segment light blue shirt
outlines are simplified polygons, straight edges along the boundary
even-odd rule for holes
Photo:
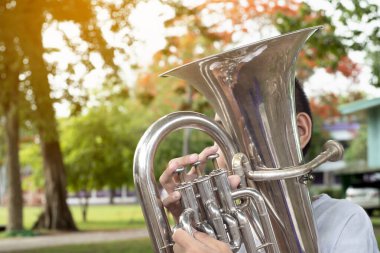
[[[373,228],[371,221],[365,211],[359,206],[347,200],[341,199],[334,199],[325,194],[323,194],[313,198],[312,207],[317,231],[318,239],[319,253],[379,253],[379,251]],[[244,246],[244,244],[238,253],[246,253]],[[259,250],[260,253],[264,251]]]
[[[315,200],[312,202],[313,212],[317,228],[319,249],[320,247],[320,253],[379,253],[379,251],[373,228],[371,221],[365,211],[359,206],[347,200],[341,199],[334,199],[325,194],[323,194],[313,199]]]

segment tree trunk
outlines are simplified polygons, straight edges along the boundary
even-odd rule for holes
[[[7,230],[12,231],[23,230],[23,201],[21,183],[19,155],[19,119],[17,98],[18,87],[17,82],[10,85],[13,92],[11,92],[12,95],[9,99],[9,103],[5,112],[5,129],[6,135],[5,135],[7,151],[6,152],[7,167],[8,195],[9,199],[8,204],[8,215]]]
[[[63,161],[58,141],[51,141],[49,142],[41,140],[41,146],[44,162],[45,186],[45,198],[46,198],[44,211],[32,228],[36,229],[39,228],[61,230],[77,230],[69,208],[66,201],[66,185]]]
[[[87,221],[87,212],[88,204],[84,204],[84,206],[82,206],[82,220],[85,224]]]
[[[1,108],[5,116],[5,132],[6,154],[7,180],[8,204],[8,213],[7,230],[12,231],[23,230],[23,201],[21,183],[19,155],[19,78],[21,59],[16,47],[18,46],[12,35],[4,39],[6,50],[4,54],[6,63],[5,66],[6,69],[5,74],[0,77],[0,82],[2,83],[2,87],[0,93]]]
[[[46,64],[43,58],[44,50],[42,43],[42,36],[43,26],[46,17],[43,9],[44,1],[30,1],[18,1],[17,6],[23,13],[25,28],[25,32],[20,35],[20,39],[22,50],[28,58],[30,71],[31,72],[30,81],[36,107],[35,121],[38,131],[40,139],[40,144],[43,157],[45,181],[45,195],[46,199],[44,212],[39,218],[33,228],[39,228],[63,230],[77,230],[69,208],[66,201],[66,179],[64,165],[59,142],[59,137],[51,93]]]
[[[109,198],[109,204],[112,205],[114,204],[114,198],[116,194],[116,193],[115,189],[111,188],[110,190],[109,188],[109,195],[110,193]]]
[[[89,203],[89,197],[90,197],[87,193],[86,191],[84,198],[83,196],[84,202],[83,204],[81,200],[81,202],[82,216],[82,220],[83,222],[87,222],[87,215]]]

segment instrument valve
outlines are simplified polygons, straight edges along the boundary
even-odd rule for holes
[[[202,177],[203,175],[203,173],[199,165],[202,163],[199,161],[196,162],[192,164],[196,172],[198,177]]]
[[[219,155],[220,154],[216,153],[214,154],[213,154],[207,157],[207,159],[212,161],[215,171],[216,170],[220,169],[219,168],[219,166],[217,162],[217,157],[218,159]]]
[[[186,182],[185,174],[186,170],[185,167],[181,167],[177,168],[175,172],[176,172],[179,178],[180,182],[180,184],[185,184]]]

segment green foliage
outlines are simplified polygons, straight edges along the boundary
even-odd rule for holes
[[[333,198],[340,199],[344,198],[345,196],[345,195],[344,191],[340,188],[323,188],[316,190],[314,188],[312,196],[313,194],[313,196],[322,194],[326,194]]]
[[[347,54],[351,50],[362,50],[367,52],[374,77],[371,82],[376,86],[379,82],[378,67],[378,58],[374,57],[379,50],[380,40],[380,31],[378,24],[380,19],[379,4],[373,0],[357,0],[343,2],[339,0],[329,0],[319,7],[315,4],[313,8],[307,2],[293,1],[287,1],[285,5],[275,1],[257,2],[253,1],[232,5],[228,2],[210,1],[200,4],[187,5],[176,1],[166,1],[175,11],[175,15],[165,23],[168,28],[177,27],[183,28],[188,31],[186,35],[170,36],[168,40],[168,45],[161,53],[171,55],[171,59],[182,59],[186,63],[188,58],[194,59],[199,58],[197,51],[210,55],[217,50],[223,50],[245,34],[259,33],[265,29],[270,29],[274,26],[279,32],[284,33],[308,27],[322,25],[323,29],[309,39],[301,52],[297,65],[297,74],[299,78],[305,80],[312,75],[316,67],[323,67],[329,72],[340,72],[347,77],[356,77],[360,71],[354,59],[350,59]],[[363,25],[372,29],[362,29]],[[325,10],[322,6],[328,6]]]
[[[374,1],[368,0],[355,0],[351,1],[329,0],[330,5],[329,8],[335,10],[333,15],[334,19],[326,13],[324,9],[316,10],[312,9],[307,3],[303,2],[299,10],[296,15],[289,15],[286,13],[278,12],[274,19],[274,24],[280,32],[285,32],[317,25],[323,25],[324,29],[316,36],[311,37],[305,45],[305,52],[308,58],[316,62],[315,66],[325,67],[329,71],[340,71],[347,76],[355,76],[359,70],[354,63],[347,60],[347,54],[349,50],[359,51],[363,51],[367,53],[367,62],[371,67],[372,71],[371,84],[376,87],[380,87],[379,57],[380,51],[380,29],[377,24],[380,20],[380,13],[379,4]],[[309,66],[300,64],[302,61],[298,63],[298,72],[312,72],[313,65]],[[340,33],[335,32],[339,26]],[[364,25],[367,29],[361,29]]]
[[[124,52],[126,47],[110,43],[105,39],[103,27],[100,26],[96,11],[101,10],[109,15],[108,24],[112,26],[108,30],[113,34],[124,29],[130,29],[130,23],[127,17],[133,9],[136,3],[135,1],[124,1],[117,3],[107,1],[73,0],[62,1],[54,0],[36,0],[31,7],[28,2],[4,0],[0,4],[0,21],[2,25],[0,35],[0,60],[0,73],[3,73],[2,78],[7,77],[13,72],[23,73],[21,78],[11,85],[19,85],[30,106],[38,104],[41,98],[46,100],[50,95],[57,100],[64,100],[73,104],[73,114],[85,105],[89,98],[83,83],[90,72],[96,68],[92,58],[96,53],[103,61],[103,69],[108,72],[109,77],[119,78],[119,67],[114,62],[115,52],[124,54],[125,58],[130,56]],[[47,76],[54,77],[59,75],[66,85],[57,93],[42,92],[46,87],[41,82],[48,83]],[[43,32],[53,27],[58,34],[57,38],[63,37],[59,46],[54,45],[47,49],[42,43]],[[65,59],[66,64],[60,64],[61,59],[44,61],[43,55],[48,57],[65,50],[79,56],[74,60]],[[124,33],[122,45],[131,45],[135,40],[130,33]],[[72,30],[79,29],[78,36],[72,36],[64,27],[70,24]],[[85,68],[84,74],[79,74],[77,66]],[[35,84],[36,79],[41,81],[40,85]],[[83,92],[77,93],[75,89],[79,89]],[[38,74],[35,70],[41,70]]]
[[[334,16],[338,19],[340,23],[344,28],[345,32],[341,42],[346,45],[348,48],[359,51],[363,51],[367,53],[368,63],[370,64],[372,71],[371,84],[376,87],[380,87],[379,57],[380,51],[380,29],[378,24],[380,20],[380,7],[378,1],[366,0],[354,0],[345,2],[337,0],[328,0],[336,11]],[[367,29],[362,29],[364,25]]]
[[[131,176],[132,156],[136,141],[135,136],[128,132],[122,133],[120,125],[124,125],[125,129],[130,129],[128,124],[131,120],[130,118],[125,121],[127,117],[123,116],[121,111],[114,107],[100,106],[89,109],[87,115],[73,117],[62,123],[62,146],[65,157],[65,162],[67,166],[68,180],[69,186],[75,191],[96,189],[100,189],[107,186],[113,189],[119,187],[125,183],[131,184]]]
[[[22,168],[30,170],[30,174],[22,181],[23,185],[23,189],[27,191],[33,190],[42,189],[44,185],[44,178],[43,163],[40,148],[38,144],[33,142],[28,143],[22,143],[20,150],[20,162]]]
[[[354,139],[353,139],[349,147],[345,150],[344,159],[349,162],[354,161],[363,160],[367,160],[367,138],[368,134],[367,130],[367,125],[363,124],[362,124],[359,130],[358,136]]]
[[[330,16],[327,16],[324,10],[314,11],[307,3],[303,2],[300,7],[296,15],[287,15],[286,13],[278,12],[273,19],[273,23],[278,30],[282,33],[284,33],[314,26],[323,26],[322,30],[318,31],[318,34],[309,38],[302,50],[302,54],[305,58],[298,61],[297,64],[297,70],[299,78],[304,79],[308,78],[313,73],[316,66],[326,68],[337,72],[339,63],[343,57],[347,56],[347,47],[342,42],[342,38],[335,33],[336,27]]]
[[[145,128],[140,124],[140,131],[143,131],[157,119],[169,113],[177,111],[195,111],[203,113],[213,118],[214,113],[210,106],[205,98],[195,91],[182,81],[175,78],[160,78],[157,76],[145,74],[140,80],[139,86],[137,87],[138,99],[146,108],[146,113],[152,114],[146,118]],[[158,147],[154,160],[154,173],[157,180],[166,167],[168,162],[172,159],[183,155],[183,148],[185,139],[184,134],[184,130],[178,130],[165,137]],[[199,131],[191,130],[189,141],[189,153],[198,153],[208,146],[213,145],[213,141],[205,134]],[[164,71],[153,64],[152,69],[153,73]],[[167,56],[162,56],[161,61]]]
[[[368,57],[370,61],[372,64],[372,71],[371,84],[377,87],[380,87],[380,51],[370,51],[372,52],[368,52]],[[380,37],[380,34],[379,35]]]
[[[155,158],[155,174],[157,180],[160,176],[170,160],[177,157],[183,156],[184,134],[184,130],[180,130],[172,133],[166,138],[163,140],[158,149]],[[188,154],[199,153],[205,148],[213,145],[213,140],[208,136],[204,133],[196,130],[190,130],[189,147]]]

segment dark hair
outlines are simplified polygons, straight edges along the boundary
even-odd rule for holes
[[[310,106],[308,99],[303,89],[303,87],[299,80],[296,77],[295,80],[295,102],[296,112],[297,114],[303,112],[307,114],[310,118],[313,123],[313,121]],[[303,153],[305,156],[311,144],[311,138],[310,140],[307,144],[303,149]]]

